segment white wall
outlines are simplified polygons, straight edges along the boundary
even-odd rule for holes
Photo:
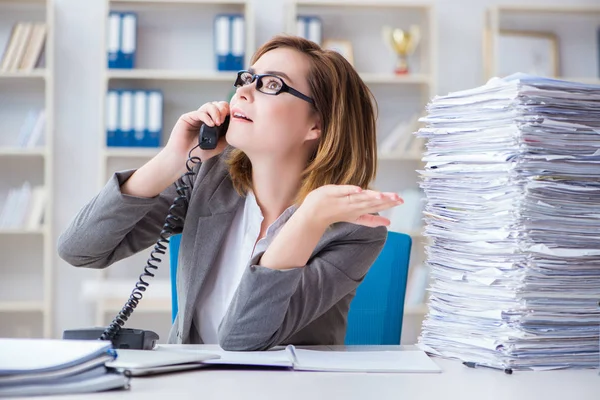
[[[63,231],[74,215],[98,190],[99,149],[102,144],[98,130],[101,123],[99,112],[103,96],[100,78],[103,67],[98,61],[102,56],[102,26],[107,10],[104,0],[55,0],[56,76],[55,85],[56,99],[55,144],[55,238]],[[598,5],[598,0],[557,0],[551,1],[533,0],[507,1],[485,0],[437,0],[438,55],[437,64],[439,94],[480,85],[483,81],[481,43],[484,12],[487,6],[498,4],[576,5]],[[55,303],[54,332],[59,338],[65,328],[93,326],[93,310],[80,300],[80,288],[82,280],[89,279],[99,272],[71,267],[55,256]],[[254,6],[257,29],[256,40],[259,45],[284,29],[287,1],[271,0],[251,0]]]

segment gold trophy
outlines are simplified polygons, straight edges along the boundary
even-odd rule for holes
[[[384,40],[397,55],[398,59],[395,69],[395,73],[401,75],[409,73],[408,57],[412,55],[419,43],[421,37],[420,32],[420,28],[416,25],[411,25],[408,31],[398,28],[391,28],[387,26],[383,27],[382,32]]]

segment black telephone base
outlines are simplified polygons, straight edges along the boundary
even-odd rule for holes
[[[115,349],[153,350],[160,336],[153,331],[127,328],[122,328],[112,342]],[[70,340],[96,340],[101,337],[105,329],[102,326],[97,328],[77,329],[65,330],[63,334],[63,339]]]

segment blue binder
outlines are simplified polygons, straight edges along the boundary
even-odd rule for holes
[[[152,90],[147,92],[147,121],[143,144],[142,145],[146,147],[159,147],[161,143],[163,120],[163,95],[161,91],[157,90]]]
[[[107,36],[107,50],[108,68],[118,68],[119,60],[119,55],[121,36],[121,20],[120,13],[110,12],[108,17]]]
[[[137,46],[137,15],[131,12],[121,13],[121,30],[120,53],[119,51],[120,60],[118,64],[120,68],[127,69],[131,69],[135,67],[135,58]]]
[[[106,103],[106,145],[110,147],[117,146],[118,144],[119,115],[119,95],[118,91],[114,90],[110,90],[107,92]]]
[[[143,146],[146,139],[148,120],[147,122],[148,108],[147,103],[148,91],[136,90],[133,95],[134,98],[133,103],[133,133],[131,142],[131,146],[139,147]]]
[[[132,146],[132,138],[134,133],[133,128],[133,92],[130,90],[120,90],[119,113],[119,128],[117,134],[117,146]]]
[[[296,35],[312,41],[320,45],[322,44],[322,21],[320,17],[316,16],[309,16],[306,15],[302,16],[297,16],[297,30]]]
[[[214,44],[217,68],[220,71],[238,71],[243,69],[245,56],[245,22],[243,14],[219,14],[215,17],[214,24]]]
[[[110,12],[108,17],[107,38],[107,50],[108,68],[112,68],[131,69],[135,67],[136,54],[137,48],[137,14],[132,12]]]

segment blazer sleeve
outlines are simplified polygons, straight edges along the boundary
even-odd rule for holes
[[[170,207],[177,195],[175,185],[171,185],[157,196],[150,198],[144,198],[127,195],[121,192],[120,187],[134,172],[134,170],[115,173],[101,191],[87,204],[81,209],[64,232],[60,235],[57,243],[59,256],[73,266],[93,268],[105,268],[122,259],[126,258],[155,244],[158,239]]]
[[[219,328],[219,345],[226,350],[250,351],[255,350],[266,350],[283,342],[327,311],[344,297],[356,289],[379,254],[386,240],[388,230],[384,227],[372,228],[361,226],[337,241],[333,241],[312,257],[307,265],[302,268],[283,270],[276,270],[257,265],[263,252],[254,256],[245,271],[233,299]]]

